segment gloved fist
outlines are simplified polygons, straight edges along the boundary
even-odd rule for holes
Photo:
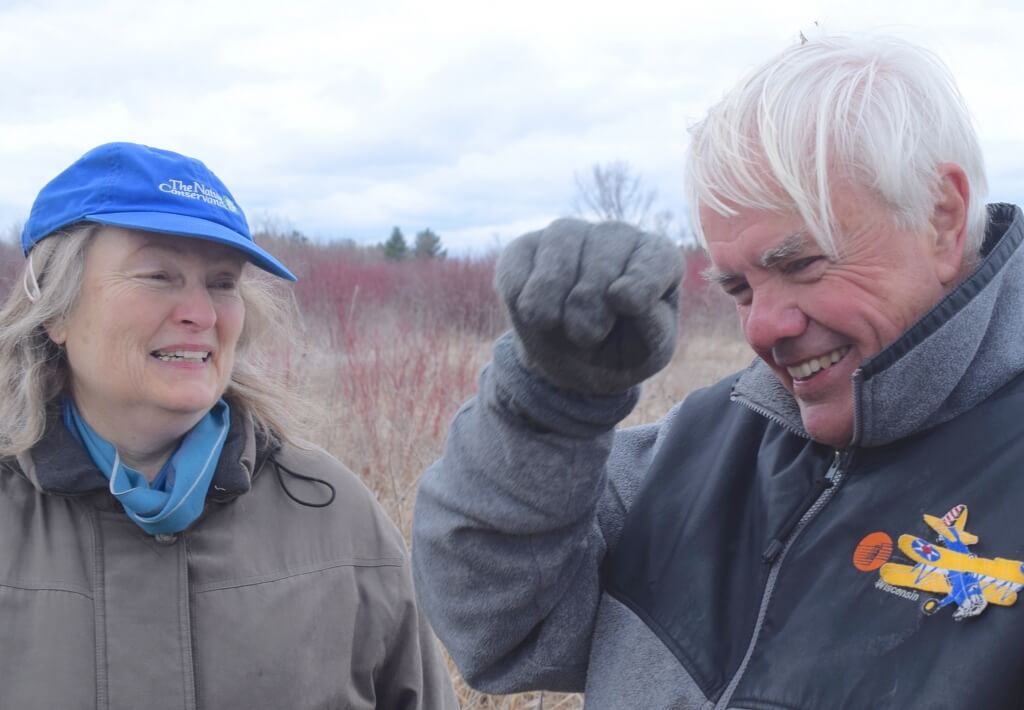
[[[542,231],[525,234],[508,245],[498,260],[495,282],[497,290],[510,316],[524,363],[558,387],[592,395],[620,394],[662,369],[671,359],[676,344],[678,287],[683,272],[679,249],[666,237],[649,234],[621,222],[590,223],[576,219],[558,219]]]

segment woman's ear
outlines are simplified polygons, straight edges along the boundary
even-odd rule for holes
[[[58,347],[63,347],[67,338],[66,328],[62,322],[58,323],[49,323],[44,326],[47,333],[51,341],[55,343]]]
[[[943,163],[938,166],[938,192],[931,220],[931,225],[934,231],[933,251],[935,258],[936,276],[944,286],[951,287],[959,281],[966,265],[965,252],[967,237],[967,212],[970,201],[970,185],[965,172],[959,165],[952,163]]]

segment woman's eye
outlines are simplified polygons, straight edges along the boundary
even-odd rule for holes
[[[147,274],[143,277],[149,280],[160,281],[168,281],[170,277],[167,273],[163,272],[155,272]]]
[[[210,287],[219,290],[233,290],[237,289],[238,285],[237,279],[230,277],[226,277],[224,278],[216,279],[210,282]]]

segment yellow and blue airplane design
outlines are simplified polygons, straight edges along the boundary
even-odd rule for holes
[[[940,599],[931,598],[922,605],[922,612],[930,616],[941,608],[954,603],[958,606],[952,617],[959,620],[979,615],[990,603],[1008,607],[1016,602],[1018,593],[1024,586],[1024,562],[1000,558],[993,559],[978,557],[968,547],[978,542],[978,537],[966,531],[967,509],[966,505],[957,505],[941,519],[927,514],[923,516],[924,520],[937,534],[938,544],[930,543],[921,538],[906,534],[899,536],[898,548],[917,564],[885,563],[879,570],[881,579],[889,584],[945,595]]]

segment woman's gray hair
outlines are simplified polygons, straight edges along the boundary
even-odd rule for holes
[[[889,208],[896,224],[907,229],[924,228],[932,214],[937,196],[939,164],[957,163],[967,174],[970,189],[967,252],[978,254],[984,237],[987,186],[981,150],[968,110],[947,67],[931,52],[895,38],[822,36],[791,47],[748,75],[694,127],[686,166],[688,199],[697,238],[706,245],[698,209],[704,206],[723,216],[733,216],[737,207],[798,214],[827,255],[837,256],[831,186],[842,178],[873,191]]]
[[[77,304],[84,280],[86,252],[98,225],[82,224],[45,238],[32,249],[21,276],[0,310],[0,456],[15,456],[31,448],[43,437],[49,406],[69,388],[70,374],[64,351],[51,340],[46,328],[71,316]],[[303,402],[285,380],[280,348],[295,348],[298,312],[286,286],[276,279],[246,263],[239,291],[245,306],[244,325],[237,344],[234,368],[224,396],[233,408],[250,413],[259,431],[293,442],[302,424]]]

